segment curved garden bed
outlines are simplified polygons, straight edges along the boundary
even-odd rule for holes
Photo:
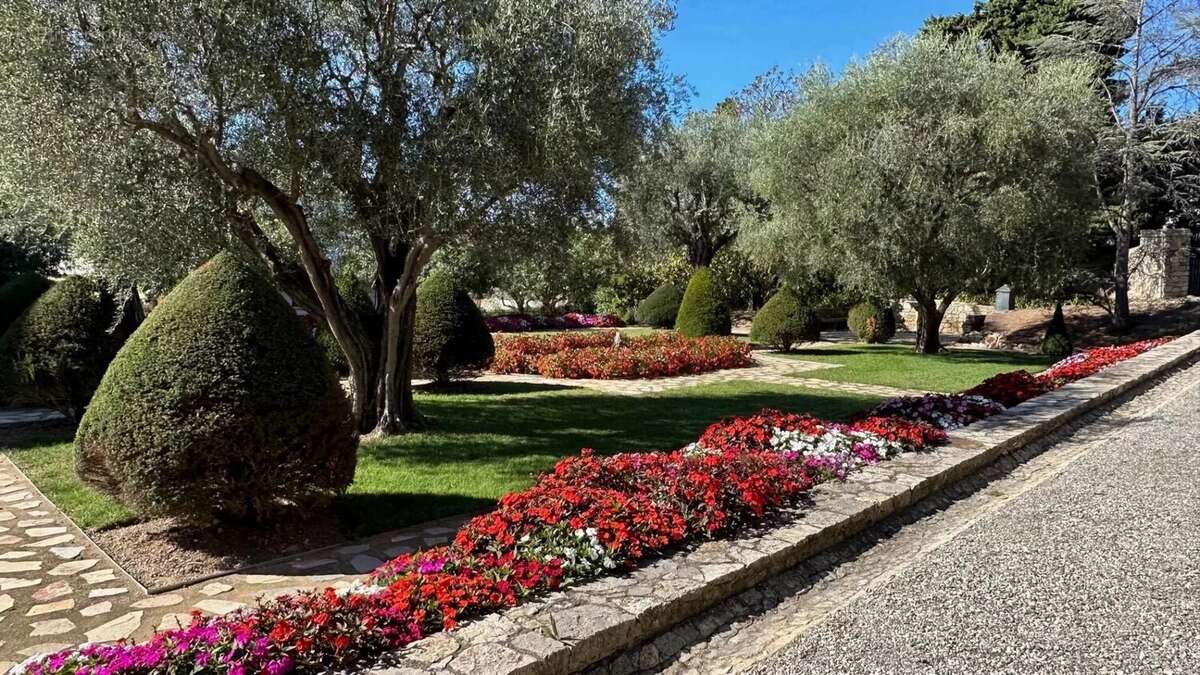
[[[501,374],[536,374],[546,377],[568,379],[645,379],[700,374],[727,369],[753,366],[750,344],[731,337],[710,337],[688,338],[673,332],[631,337],[619,336],[614,330],[591,333],[504,337],[497,339],[492,371]]]

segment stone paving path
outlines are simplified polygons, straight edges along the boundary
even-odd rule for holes
[[[525,374],[509,375],[486,374],[476,379],[484,382],[536,384],[561,387],[584,388],[615,395],[640,396],[700,385],[734,381],[750,381],[827,390],[870,396],[889,397],[920,394],[924,392],[867,384],[831,381],[814,378],[800,377],[803,373],[840,367],[840,364],[834,364],[799,360],[757,351],[754,355],[756,365],[748,368],[730,369],[697,375],[634,380],[564,379]]]
[[[244,607],[259,597],[325,587],[344,588],[393,556],[419,548],[446,543],[466,517],[445,519],[347,544],[287,558],[214,579],[198,581],[179,588],[151,594],[118,567],[33,486],[7,458],[0,455],[0,674],[31,655],[54,651],[81,642],[106,642],[125,638],[146,639],[157,629],[174,628],[190,621],[190,613],[223,614]]]
[[[1200,606],[1195,603],[1199,492],[1194,459],[1195,410],[1200,403],[1200,365],[1191,365],[1131,399],[1101,408],[970,478],[861,533],[845,543],[716,606],[647,643],[597,666],[590,675],[645,673],[696,675],[714,673],[1191,672],[1196,662],[1195,636],[1200,628]]]

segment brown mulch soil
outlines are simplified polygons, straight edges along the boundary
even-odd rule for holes
[[[1200,329],[1200,297],[1183,299],[1132,303],[1134,327],[1126,334],[1116,335],[1110,332],[1111,318],[1102,308],[1088,306],[1067,306],[1064,310],[1069,332],[1077,348],[1088,348],[1166,336],[1178,336]],[[1052,314],[1052,308],[1039,309],[1025,309],[988,315],[983,333],[1002,333],[1010,344],[1039,345]]]
[[[90,533],[91,538],[127,572],[145,586],[152,588],[164,586],[234,569],[347,541],[334,514],[327,512],[307,512],[289,522],[285,520],[268,527],[228,526],[201,527],[185,524],[172,518],[162,518]],[[302,518],[304,526],[298,527],[295,520]]]

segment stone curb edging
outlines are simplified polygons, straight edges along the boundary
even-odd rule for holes
[[[951,444],[926,453],[908,454],[862,470],[843,483],[826,483],[812,490],[810,505],[795,512],[781,525],[732,539],[708,541],[618,577],[607,577],[549,595],[540,600],[477,620],[455,631],[438,633],[396,652],[386,666],[369,671],[378,675],[412,675],[423,672],[547,675],[580,671],[628,647],[640,644],[716,603],[824,551],[873,524],[962,479],[1003,456],[1176,367],[1200,354],[1200,335],[1198,331],[951,434]]]

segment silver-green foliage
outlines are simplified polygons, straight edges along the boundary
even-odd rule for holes
[[[332,0],[213,2],[195,0],[13,0],[0,7],[0,125],[6,128],[3,147],[16,158],[0,184],[40,205],[52,204],[97,234],[87,248],[95,258],[133,267],[133,260],[158,257],[180,268],[234,242],[250,248],[292,295],[325,319],[348,358],[357,417],[367,419],[378,409],[389,432],[412,420],[408,352],[417,279],[435,251],[448,244],[483,237],[502,241],[504,232],[558,227],[567,220],[542,215],[578,211],[598,194],[599,182],[633,160],[664,104],[665,78],[658,68],[657,36],[674,18],[669,0],[422,0],[361,3]],[[329,264],[356,247],[370,252],[388,320],[387,355],[352,327],[347,304],[335,289]],[[371,399],[381,381],[384,404]]]
[[[717,111],[692,113],[681,122],[667,127],[658,142],[623,183],[618,201],[623,215],[653,246],[676,245],[686,247],[689,261],[696,266],[709,266],[717,253],[735,240],[742,221],[759,216],[765,207],[749,186],[745,141],[749,124],[736,111],[722,109]]]
[[[968,39],[952,44],[936,37],[892,43],[861,62],[851,64],[840,79],[819,68],[800,80],[795,104],[776,122],[765,126],[755,139],[754,183],[771,203],[772,219],[746,225],[743,241],[759,260],[787,275],[829,269],[849,289],[871,297],[915,296],[935,327],[953,297],[981,281],[1015,275],[1041,257],[1051,258],[1048,248],[1070,244],[1070,233],[1082,231],[1090,212],[1091,139],[1099,115],[1084,66],[1066,62],[1048,64],[1030,76],[1015,57],[990,55]],[[923,348],[937,349],[935,331]]]

